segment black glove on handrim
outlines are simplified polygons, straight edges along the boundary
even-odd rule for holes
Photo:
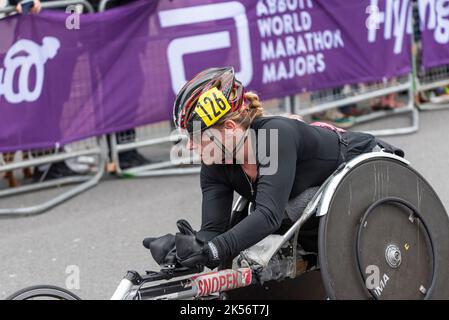
[[[145,238],[143,241],[143,246],[150,250],[154,260],[160,265],[164,267],[171,265],[178,267],[182,266],[191,268],[198,266],[206,266],[211,269],[213,269],[218,266],[220,262],[217,248],[215,246],[212,242],[205,242],[197,239],[196,232],[186,220],[177,220],[177,226],[180,232],[175,235],[167,234],[161,237],[155,238]]]
[[[163,236],[156,238],[146,238],[142,241],[145,248],[149,249],[153,258],[159,265],[163,266],[172,265],[176,265],[177,262],[176,257],[175,236],[172,234],[167,234]]]
[[[200,240],[196,237],[196,233],[187,221],[183,220],[179,220],[177,224],[179,229],[181,232],[176,234],[175,238],[176,250],[176,256],[181,265],[186,266],[184,267],[206,266],[211,269],[213,269],[219,265],[220,261],[217,248],[212,242],[205,242]]]

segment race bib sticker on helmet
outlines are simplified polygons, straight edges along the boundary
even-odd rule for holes
[[[221,91],[216,88],[212,88],[200,96],[198,103],[194,111],[199,115],[206,126],[209,127],[215,123],[225,114],[232,108],[226,98]]]

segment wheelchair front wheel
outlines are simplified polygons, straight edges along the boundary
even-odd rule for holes
[[[38,286],[33,286],[22,289],[6,298],[6,300],[82,300],[78,296],[67,290],[59,287],[47,285],[42,285]]]

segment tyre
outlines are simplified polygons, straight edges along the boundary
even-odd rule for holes
[[[33,286],[22,289],[6,298],[6,300],[82,300],[78,296],[65,289],[59,287],[46,285],[41,285],[37,286]]]

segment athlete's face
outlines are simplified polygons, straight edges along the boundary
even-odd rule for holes
[[[189,137],[187,144],[187,149],[195,151],[199,156],[202,162],[206,164],[218,164],[223,163],[223,151],[221,147],[221,144],[224,139],[222,135],[222,131],[218,129],[212,129],[212,128],[199,133],[195,134]]]
[[[227,120],[224,124],[219,127],[212,127],[200,133],[190,135],[187,144],[187,149],[196,151],[204,164],[212,164],[216,163],[219,164],[232,163],[232,159],[236,156],[231,152],[234,150],[235,144],[243,131],[241,127],[231,120]],[[226,147],[227,152],[223,151]]]

